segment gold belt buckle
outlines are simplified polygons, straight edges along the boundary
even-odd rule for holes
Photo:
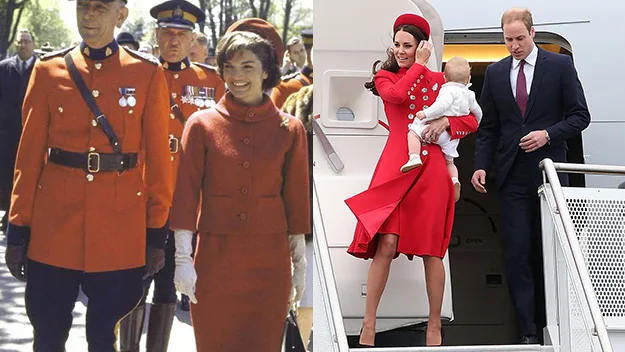
[[[170,153],[174,154],[179,152],[179,139],[174,136],[175,135],[170,135],[169,138],[169,143]]]
[[[100,154],[95,152],[92,152],[88,154],[87,166],[87,170],[91,173],[96,173],[100,171]],[[93,161],[95,157],[95,167],[92,167],[92,159]]]

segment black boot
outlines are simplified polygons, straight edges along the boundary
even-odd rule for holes
[[[121,320],[120,325],[120,352],[139,352],[140,348],[140,342],[143,329],[145,313],[145,305],[141,304],[135,308],[132,312]]]
[[[176,309],[176,303],[165,304],[159,303],[154,303],[151,308],[148,328],[147,347],[147,352],[167,352],[168,344],[171,330]]]
[[[181,294],[181,302],[180,307],[181,305],[181,310],[186,311],[190,311],[190,300],[188,296],[184,294]]]

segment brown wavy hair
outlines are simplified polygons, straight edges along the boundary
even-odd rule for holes
[[[394,54],[394,50],[392,46],[386,50],[387,55],[387,59],[383,62],[381,60],[377,60],[373,63],[372,70],[372,74],[374,78],[376,74],[379,70],[384,70],[395,73],[399,71],[399,66],[396,60]],[[393,40],[394,40],[396,33],[400,31],[404,31],[411,34],[416,40],[417,47],[421,41],[427,39],[424,33],[417,27],[413,25],[402,25],[395,28],[393,35]],[[379,96],[379,94],[375,86],[373,77],[371,81],[365,83],[364,86],[366,89],[371,91],[374,95]],[[381,63],[380,67],[377,66]]]

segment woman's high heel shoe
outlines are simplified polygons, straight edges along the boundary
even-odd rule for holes
[[[363,329],[361,328],[359,336],[359,341],[357,347],[360,348],[367,348],[374,347],[374,345],[364,345],[360,343],[360,336],[362,335],[362,331]],[[374,336],[374,340],[375,342],[375,338]]]

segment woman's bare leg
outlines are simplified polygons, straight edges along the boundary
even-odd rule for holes
[[[363,329],[360,338],[360,344],[365,345],[374,346],[376,318],[377,311],[383,291],[384,291],[389,275],[391,262],[396,252],[398,239],[398,235],[388,234],[380,234],[377,249],[368,273],[367,284],[366,309],[363,324]]]
[[[426,286],[429,304],[429,314],[426,338],[426,346],[436,346],[441,345],[442,341],[441,334],[441,314],[443,297],[445,280],[445,273],[442,258],[427,256],[423,258],[425,269]]]

